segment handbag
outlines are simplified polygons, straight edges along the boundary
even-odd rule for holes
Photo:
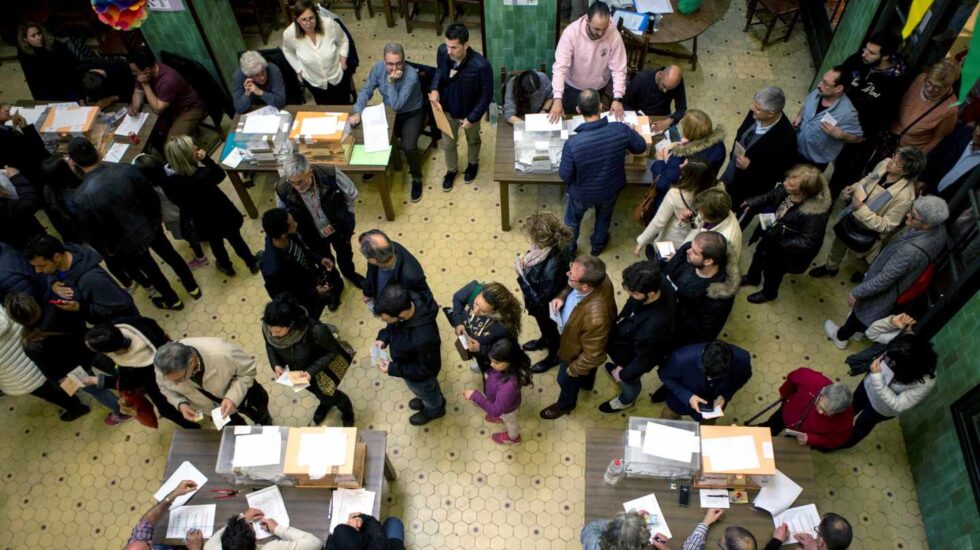
[[[833,226],[833,230],[837,238],[850,249],[856,252],[863,253],[871,249],[877,241],[880,235],[877,232],[866,227],[861,222],[854,218],[852,213],[839,219]]]
[[[317,373],[314,380],[319,390],[326,396],[333,396],[347,371],[352,363],[355,351],[353,347],[346,341],[338,339],[338,343],[345,353],[336,353],[334,357],[324,369]]]
[[[656,182],[653,182],[645,193],[641,200],[634,209],[633,214],[633,219],[638,223],[644,226],[648,225],[656,214],[655,203],[656,205],[657,191]]]

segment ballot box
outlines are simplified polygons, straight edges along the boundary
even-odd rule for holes
[[[700,426],[696,421],[675,420],[641,417],[630,417],[628,422],[627,441],[623,453],[627,478],[654,478],[684,480],[691,480],[700,468],[698,435]]]
[[[348,113],[335,112],[298,111],[295,116],[289,136],[295,150],[306,155],[312,163],[320,164],[347,165],[353,152],[354,140],[351,130]]]
[[[725,426],[701,426],[701,467],[693,486],[700,488],[758,488],[765,485],[776,473],[772,438],[769,427]]]

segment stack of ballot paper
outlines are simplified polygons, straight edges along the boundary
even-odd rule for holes
[[[390,149],[390,143],[388,137],[388,124],[384,104],[378,104],[364,109],[361,114],[361,122],[363,126],[364,146],[364,152],[369,153],[384,151]]]
[[[647,422],[643,444],[643,453],[682,462],[691,462],[692,454],[700,451],[700,440],[696,433],[654,422]]]
[[[387,348],[380,348],[374,345],[372,345],[370,350],[371,364],[372,367],[376,367],[382,362],[390,362],[391,358],[390,354]]]
[[[264,518],[272,519],[280,525],[287,527],[290,525],[290,521],[283,498],[278,486],[274,485],[265,488],[245,495],[248,506],[262,511]],[[253,526],[256,535],[256,539],[263,539],[274,535],[268,531],[262,525],[260,521],[254,521]]]
[[[337,488],[333,493],[331,500],[331,516],[330,531],[332,532],[335,527],[346,522],[351,513],[360,513],[366,515],[372,515],[376,493],[365,489],[353,489]]]
[[[310,385],[304,376],[304,371],[290,371],[287,365],[284,369],[283,374],[276,379],[276,383],[292,388],[294,392],[299,392],[306,388]]]
[[[83,379],[89,376],[89,375],[80,365],[67,374],[64,379],[60,384],[61,388],[70,396],[73,396],[74,394],[85,386]]]
[[[15,113],[21,115],[29,125],[32,124],[36,126],[41,117],[49,106],[47,104],[34,107],[24,107],[12,106],[10,109],[11,118]],[[13,126],[13,121],[9,119],[6,123],[7,126]]]
[[[814,537],[817,536],[817,528],[820,523],[821,518],[814,503],[789,509],[773,517],[774,526],[778,527],[785,523],[788,527],[788,536],[782,545],[792,544],[796,544],[796,534],[807,533]]]
[[[802,488],[779,470],[776,470],[775,474],[760,490],[757,496],[753,502],[753,506],[758,509],[765,510],[775,517],[784,512],[791,506],[802,492]]]
[[[753,437],[749,435],[742,436],[702,439],[701,444],[702,455],[710,459],[712,472],[741,471],[759,469],[760,463]]]
[[[235,445],[232,463],[233,467],[250,467],[279,464],[281,460],[282,440],[278,427],[263,427],[262,433],[257,434],[237,435],[235,439]]]

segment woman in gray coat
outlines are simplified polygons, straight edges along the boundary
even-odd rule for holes
[[[936,196],[924,196],[917,199],[905,219],[905,227],[884,247],[869,269],[862,283],[855,287],[848,297],[848,302],[852,310],[844,324],[838,327],[832,320],[826,320],[824,324],[825,333],[839,349],[846,349],[849,339],[857,333],[863,333],[871,323],[891,314],[900,295],[911,286],[930,263],[938,259],[945,245],[946,235],[942,225],[950,215],[945,201]]]

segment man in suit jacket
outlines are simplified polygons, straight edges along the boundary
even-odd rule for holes
[[[363,288],[364,300],[372,310],[374,302],[387,285],[397,283],[414,295],[418,295],[435,304],[431,290],[428,285],[424,271],[417,259],[400,244],[390,240],[384,232],[374,229],[360,234],[359,241],[361,253],[365,256],[368,266]]]
[[[685,414],[700,422],[703,418],[698,405],[712,404],[716,408],[724,408],[731,400],[733,396],[751,377],[751,356],[746,350],[718,340],[712,342],[688,345],[674,351],[658,373],[666,389],[666,406],[661,414],[662,418],[679,419]]]

